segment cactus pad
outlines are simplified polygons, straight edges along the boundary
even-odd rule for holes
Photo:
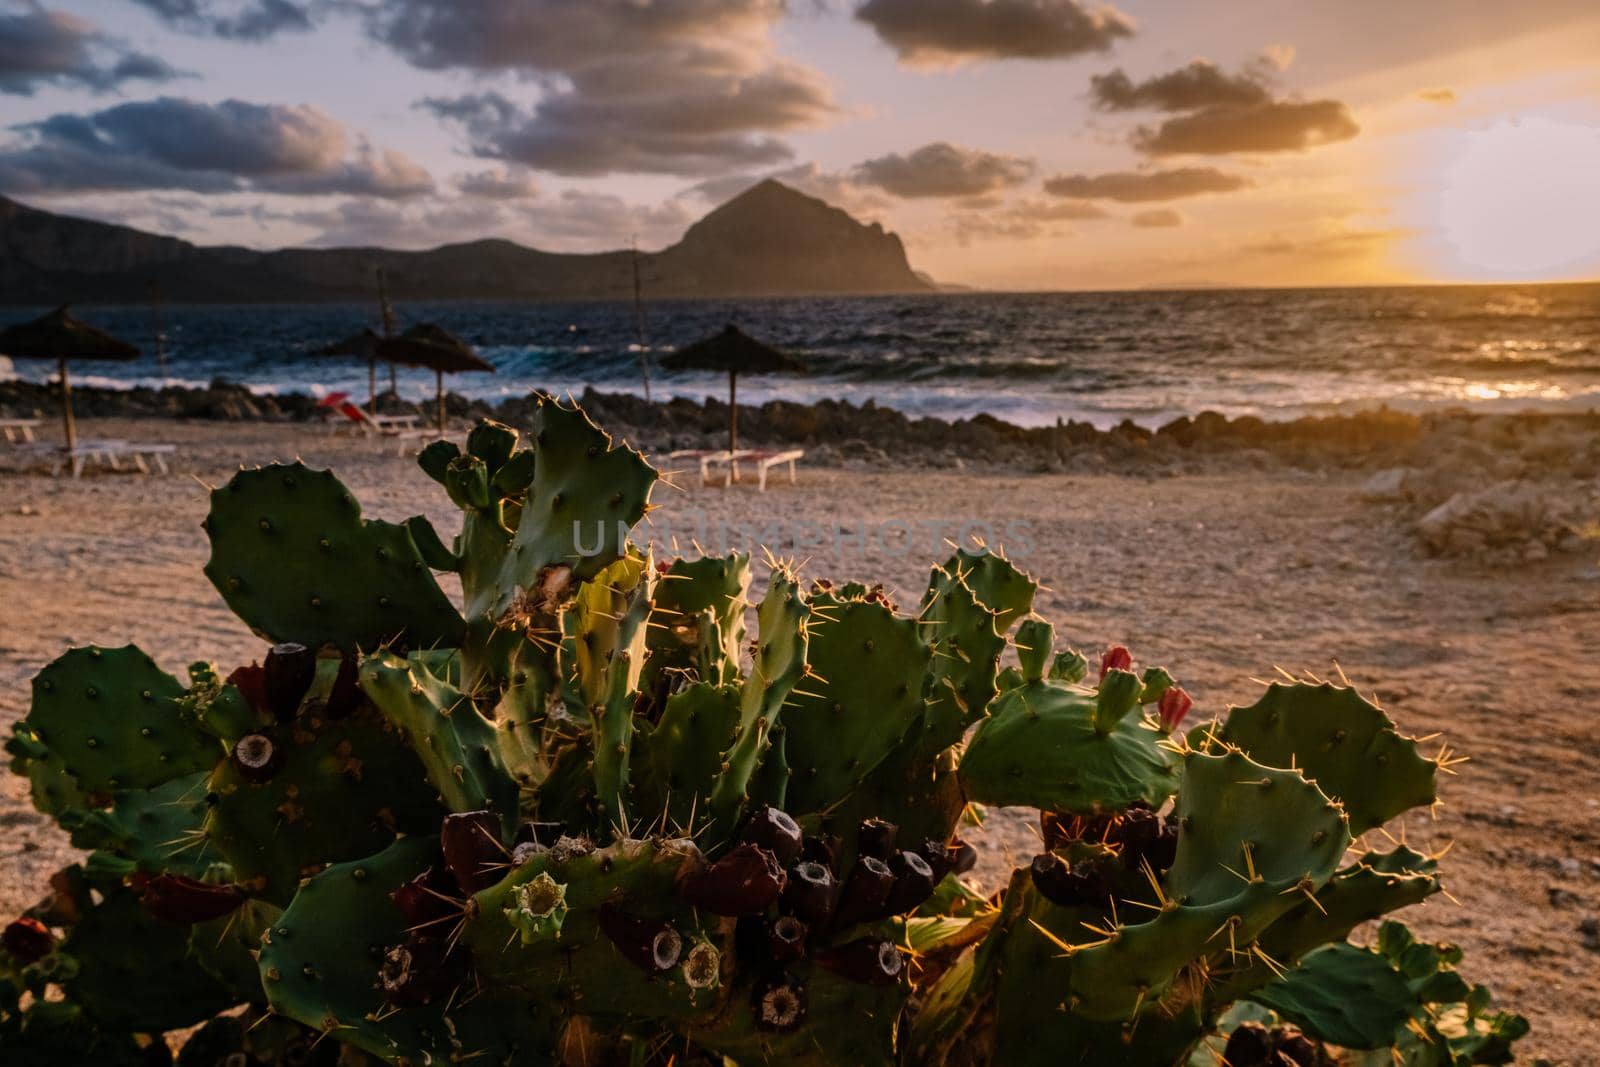
[[[116,648],[90,647],[70,650],[41,671],[33,682],[33,705],[18,734],[46,747],[49,754],[28,754],[48,771],[47,789],[62,789],[56,769],[73,779],[77,788],[93,793],[147,788],[212,766],[222,753],[219,744],[200,730],[178,702],[185,692],[177,680],[160,669],[145,652],[132,645]]]
[[[296,642],[314,648],[331,643],[345,649],[371,648],[401,636],[410,648],[460,644],[462,619],[439,588],[406,526],[362,518],[356,498],[330,473],[297,463],[237,472],[228,484],[211,492],[211,510],[204,524],[213,551],[204,571],[232,610],[253,629],[274,642]]]
[[[1162,742],[1162,735],[1137,715],[1120,718],[1106,733],[1097,729],[1097,699],[1085,691],[1046,681],[1008,690],[995,701],[990,717],[981,724],[961,761],[961,776],[972,799],[996,805],[1027,805],[1055,811],[1087,813],[1120,810],[1138,800],[1157,808],[1175,791],[1178,771],[1171,751]]]
[[[1387,715],[1352,689],[1325,684],[1273,684],[1256,704],[1231,709],[1216,738],[1241,748],[1258,761],[1273,766],[1298,766],[1330,796],[1343,804],[1350,817],[1352,834],[1359,835],[1414,807],[1430,805],[1435,801],[1437,762],[1422,757],[1414,740],[1400,735]]]

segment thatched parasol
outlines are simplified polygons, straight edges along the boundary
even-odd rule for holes
[[[58,361],[66,446],[68,450],[75,448],[77,437],[72,405],[68,364],[70,360],[129,361],[139,357],[139,349],[99,329],[78,321],[69,314],[67,304],[35,320],[12,326],[0,332],[0,354],[20,359],[52,359]]]
[[[445,422],[443,378],[445,373],[470,372],[494,372],[495,368],[476,354],[466,342],[438,326],[431,324],[418,324],[397,337],[381,338],[375,350],[376,358],[394,363],[431,369],[436,372],[438,428],[443,431]]]
[[[804,371],[805,365],[799,359],[751,337],[730,323],[720,334],[677,350],[663,359],[660,364],[664,369],[677,370],[695,369],[727,371],[729,379],[729,422],[728,451],[737,451],[737,376],[741,373],[756,374]]]
[[[383,338],[370,328],[365,328],[360,332],[316,350],[315,355],[329,357],[353,357],[366,359],[369,367],[369,413],[376,413],[376,381],[377,349]]]

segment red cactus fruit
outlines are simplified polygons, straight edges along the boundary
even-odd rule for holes
[[[237,688],[254,711],[265,714],[268,710],[268,703],[266,693],[265,671],[260,665],[254,663],[236,668],[225,680]]]
[[[818,962],[827,969],[849,980],[879,985],[890,985],[898,980],[904,968],[904,957],[892,942],[878,938],[865,938],[828,950],[818,956]]]
[[[744,842],[715,862],[686,875],[680,884],[680,893],[692,905],[718,915],[732,917],[759,914],[777,902],[787,884],[787,879],[773,852],[753,844]]]
[[[140,891],[140,902],[146,911],[156,918],[169,923],[189,925],[219,918],[237,910],[246,898],[238,886],[207,883],[182,875],[162,874],[141,880],[135,885]]]
[[[444,862],[463,894],[473,894],[496,883],[506,868],[508,854],[499,841],[500,819],[493,812],[483,811],[449,814],[442,821],[440,836]]]
[[[896,878],[885,906],[891,914],[902,914],[917,908],[932,895],[936,884],[934,872],[924,857],[916,852],[906,850],[897,853],[890,858],[889,865]]]
[[[1162,693],[1158,701],[1157,709],[1162,730],[1167,733],[1174,731],[1181,723],[1193,706],[1193,700],[1182,687],[1173,686]]]
[[[305,694],[314,679],[316,671],[316,652],[305,645],[293,642],[286,642],[272,646],[266,655],[263,667],[265,696],[268,708],[279,721],[287,721],[295,717]]]
[[[805,1022],[808,1010],[808,1001],[805,984],[798,979],[787,975],[777,975],[756,983],[752,993],[752,1004],[757,1028],[767,1032],[788,1033],[795,1031]]]
[[[774,854],[782,865],[792,864],[802,849],[803,837],[801,829],[791,816],[776,808],[764,805],[753,813],[747,821],[741,839],[766,849]]]
[[[682,956],[684,944],[682,936],[668,921],[631,916],[615,904],[608,902],[601,905],[598,914],[599,927],[623,956],[648,975],[659,975],[675,967]]]
[[[22,965],[31,964],[50,954],[54,949],[55,937],[45,925],[36,919],[28,917],[21,917],[8,924],[0,936],[0,944],[11,957]]]
[[[861,823],[858,830],[857,849],[859,854],[873,857],[887,862],[894,853],[898,829],[897,825],[878,818],[869,818]]]
[[[790,869],[782,899],[784,910],[808,923],[820,926],[825,924],[834,912],[837,899],[837,885],[831,870],[823,864],[804,860]]]
[[[275,774],[283,762],[283,755],[275,741],[265,733],[246,734],[235,745],[232,758],[242,777],[253,783],[265,782]]]
[[[862,856],[857,861],[843,885],[835,918],[839,926],[847,926],[885,917],[889,914],[886,905],[895,882],[895,877],[888,864],[876,857]]]
[[[328,719],[340,719],[348,717],[360,706],[363,696],[359,686],[357,657],[347,652],[341,654],[340,666],[333,685],[329,693],[323,713]]]
[[[808,924],[794,916],[780,916],[767,927],[767,945],[771,959],[777,962],[788,962],[802,958],[805,954],[805,942],[809,932]]]
[[[1112,669],[1127,670],[1132,670],[1132,656],[1128,649],[1121,645],[1116,645],[1105,651],[1101,658],[1099,676],[1102,681]]]

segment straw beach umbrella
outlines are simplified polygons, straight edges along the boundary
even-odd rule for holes
[[[806,367],[802,361],[749,336],[730,323],[719,334],[680,349],[662,359],[661,366],[669,370],[687,370],[692,369],[726,371],[729,379],[729,420],[728,451],[737,451],[737,378],[739,374],[760,374],[803,371]]]
[[[81,322],[70,315],[66,304],[35,320],[12,326],[0,332],[0,354],[13,358],[57,360],[59,368],[63,420],[67,450],[75,448],[77,440],[68,365],[70,360],[131,361],[139,356],[139,349],[99,329]]]
[[[369,413],[376,413],[376,383],[377,349],[383,338],[369,327],[360,332],[316,350],[315,355],[327,357],[350,357],[363,358],[368,362],[369,372]]]
[[[495,368],[476,354],[466,342],[438,326],[431,324],[418,324],[397,337],[380,338],[375,350],[376,358],[393,363],[430,369],[436,372],[437,422],[439,430],[444,430],[445,416],[443,380],[444,373],[473,372],[494,373]]]

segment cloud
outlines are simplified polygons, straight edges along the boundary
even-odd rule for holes
[[[459,175],[454,182],[464,196],[481,199],[496,200],[513,200],[528,199],[538,195],[538,185],[527,171],[505,168]]]
[[[1130,220],[1131,224],[1137,228],[1169,228],[1182,226],[1185,221],[1184,216],[1178,211],[1168,208],[1141,211],[1133,215]]]
[[[859,183],[877,187],[899,198],[950,198],[983,196],[1015,187],[1030,179],[1036,170],[1033,160],[962,147],[942,141],[923,146],[906,155],[890,154],[863,162],[854,169],[854,177]]]
[[[1254,69],[1229,75],[1208,60],[1193,60],[1188,66],[1136,83],[1120,69],[1091,77],[1091,98],[1097,107],[1110,111],[1145,109],[1174,112],[1195,110],[1210,107],[1248,106],[1271,100],[1271,92]]]
[[[67,13],[34,7],[17,14],[0,14],[0,94],[30,96],[39,88],[48,85],[89,89],[93,92],[109,92],[130,81],[166,82],[181,75],[158,57],[128,49],[125,45],[99,31],[95,24]]]
[[[1404,229],[1374,230],[1337,229],[1322,233],[1293,238],[1277,237],[1241,246],[1240,252],[1248,255],[1270,257],[1295,257],[1325,259],[1364,256],[1379,250],[1388,243],[1407,234]]]
[[[140,0],[133,0],[173,28],[186,33],[255,42],[264,41],[282,32],[308,32],[315,26],[308,4],[291,0]]]
[[[1075,201],[1053,202],[1026,197],[997,209],[968,209],[953,215],[949,221],[951,230],[958,244],[965,246],[975,242],[1002,240],[1013,241],[1070,236],[1074,232],[1067,222],[1101,220],[1111,217],[1096,205]]]
[[[1446,87],[1441,87],[1419,91],[1416,95],[1421,99],[1438,104],[1454,104],[1457,99],[1456,93],[1451,89]]]
[[[1333,100],[1275,101],[1244,107],[1211,107],[1164,121],[1157,129],[1141,128],[1133,137],[1137,149],[1151,155],[1257,153],[1302,150],[1355,138],[1361,129],[1343,103]]]
[[[1097,107],[1108,111],[1151,110],[1173,114],[1156,127],[1142,126],[1131,135],[1135,148],[1149,155],[1253,153],[1295,151],[1351,139],[1361,131],[1345,104],[1332,99],[1312,100],[1274,98],[1270,88],[1271,79],[1293,59],[1292,50],[1275,45],[1237,74],[1228,74],[1209,61],[1201,60],[1137,83],[1120,69],[1091,78],[1091,97]]]
[[[949,66],[976,60],[1013,59],[1054,59],[1110,49],[1117,39],[1132,36],[1136,29],[1133,20],[1110,6],[1091,7],[1078,0],[868,0],[857,7],[854,17],[870,25],[905,65],[925,67]]]
[[[1248,187],[1254,184],[1247,178],[1208,167],[1183,167],[1163,170],[1107,173],[1093,176],[1081,174],[1059,176],[1048,179],[1044,184],[1045,192],[1055,196],[1082,199],[1107,199],[1124,202],[1166,201],[1204,194],[1229,192]]]
[[[17,137],[0,147],[0,190],[40,194],[146,189],[177,189],[206,193],[254,190],[295,195],[351,194],[386,198],[409,198],[431,190],[433,182],[426,171],[403,154],[377,150],[361,139],[352,140],[342,124],[313,106],[260,105],[232,99],[215,105],[164,96],[154,100],[123,104],[86,115],[64,114],[16,127]]]
[[[419,68],[519,74],[539,88],[538,100],[526,105],[498,91],[423,100],[418,106],[463,129],[471,153],[573,177],[624,172],[698,176],[781,163],[793,157],[790,147],[773,135],[821,125],[838,114],[828,81],[815,69],[777,57],[770,36],[787,7],[784,0],[523,0],[391,0],[369,14],[368,31]]]

